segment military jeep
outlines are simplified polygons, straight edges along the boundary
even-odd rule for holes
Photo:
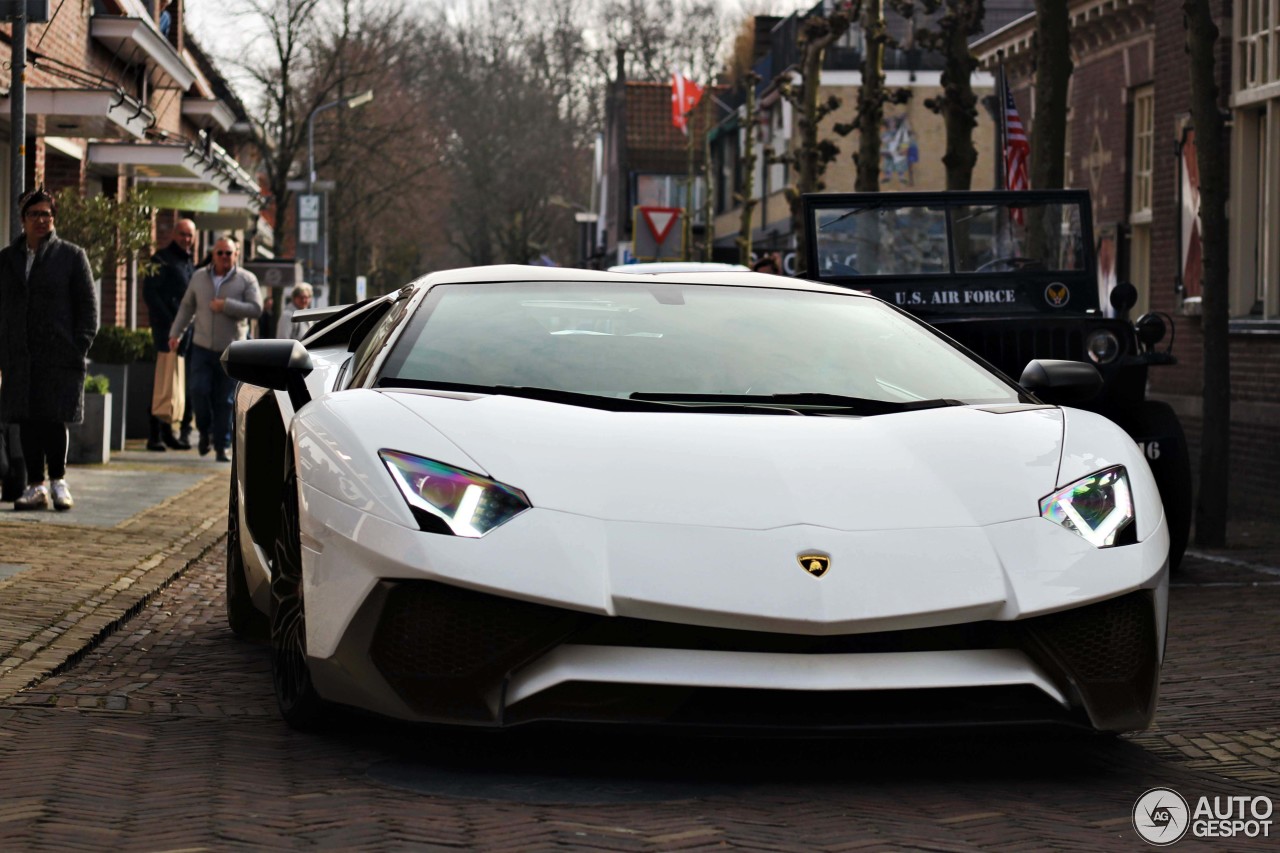
[[[1151,365],[1174,364],[1171,346],[1158,350],[1167,328],[1160,315],[1148,314],[1131,323],[1126,316],[1136,301],[1136,290],[1126,282],[1111,289],[1109,317],[1101,304],[1089,195],[1082,190],[905,193],[823,193],[802,197],[807,237],[804,278],[869,292],[919,317],[1010,377],[1018,378],[1032,359],[1060,359],[1093,363],[1104,381],[1095,397],[1083,401],[1053,400],[1048,392],[1037,392],[1044,401],[1068,403],[1103,414],[1126,430],[1142,448],[1160,488],[1171,536],[1170,565],[1176,568],[1186,548],[1191,516],[1191,479],[1188,452],[1181,425],[1168,404],[1146,399],[1147,371]]]

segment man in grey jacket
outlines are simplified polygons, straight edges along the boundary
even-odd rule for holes
[[[264,307],[256,276],[238,266],[238,248],[234,240],[224,236],[214,244],[212,265],[195,270],[170,330],[170,348],[176,348],[183,331],[194,322],[191,352],[192,387],[187,390],[193,401],[199,434],[199,451],[202,456],[207,455],[212,445],[218,462],[230,462],[228,451],[231,441],[232,411],[235,382],[223,372],[220,359],[223,352],[233,341],[246,339],[250,320],[260,316]]]

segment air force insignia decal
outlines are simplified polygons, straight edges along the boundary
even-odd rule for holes
[[[808,553],[796,556],[799,563],[810,575],[816,577],[821,577],[830,569],[831,558],[825,554]]]
[[[1055,282],[1048,285],[1045,290],[1045,301],[1053,307],[1058,308],[1065,307],[1070,299],[1070,293],[1069,288],[1064,284],[1059,282]]]

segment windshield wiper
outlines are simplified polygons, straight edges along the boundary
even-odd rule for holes
[[[608,396],[529,386],[471,384],[397,377],[381,377],[376,384],[376,388],[398,388],[509,396],[619,412],[671,412],[677,410],[711,413],[783,414],[800,415],[800,412],[775,406],[752,405],[718,399],[709,401],[704,398],[686,401],[646,399],[633,395],[629,398]]]
[[[699,394],[652,392],[636,392],[631,395],[631,399],[641,401],[660,401],[686,404],[700,402],[764,406],[776,405],[810,410],[808,414],[838,413],[843,414],[872,415],[887,414],[953,406],[968,405],[962,401],[945,398],[899,402],[817,392],[784,393],[767,395]]]

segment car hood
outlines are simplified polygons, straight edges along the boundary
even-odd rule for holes
[[[951,407],[868,417],[839,417],[681,412],[616,412],[499,395],[469,399],[410,392],[383,392],[451,441],[487,475],[524,491],[534,506],[610,520],[757,529],[803,524],[849,530],[967,527],[1038,516],[1038,499],[1054,490],[1063,442],[1062,410],[1050,407]]]

